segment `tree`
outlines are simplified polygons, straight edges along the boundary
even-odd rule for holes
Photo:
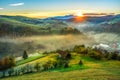
[[[39,72],[40,67],[39,63],[36,63],[34,67],[38,73],[38,70]]]
[[[16,59],[12,56],[8,56],[10,57],[6,57],[2,59],[2,69],[5,69],[14,67],[16,63],[15,60]]]
[[[23,52],[23,58],[26,59],[28,58],[28,54],[26,50]]]
[[[69,66],[69,62],[67,60],[64,65],[64,68],[68,68]]]
[[[79,62],[79,65],[83,65],[83,61],[81,59]]]
[[[67,61],[68,60],[71,59],[71,54],[69,52],[66,56]]]
[[[9,67],[12,68],[16,65],[16,62],[14,57],[12,56],[10,56],[9,59]]]
[[[0,69],[3,73],[3,77],[5,77],[6,70],[10,68],[13,68],[15,65],[16,64],[15,59],[13,56],[8,56],[10,57],[4,57],[1,62],[1,66]]]

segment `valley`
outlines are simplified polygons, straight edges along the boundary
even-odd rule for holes
[[[21,16],[8,16],[4,15],[0,16],[0,67],[0,74],[1,80],[21,80],[19,79],[26,80],[52,80],[50,79],[57,80],[80,80],[78,79],[85,80],[95,80],[93,79],[102,80],[119,80],[120,68],[120,45],[119,24],[119,19],[120,19],[119,15],[115,15],[99,17],[91,17],[85,18],[87,19],[82,22],[76,22],[73,20],[77,17],[72,15],[71,15],[52,17],[47,18],[43,19],[30,18]],[[34,79],[32,78],[35,77]]]

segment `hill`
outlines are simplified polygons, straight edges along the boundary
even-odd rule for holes
[[[14,32],[16,33],[14,34],[25,35],[48,34],[64,34],[71,33],[75,34],[73,33],[78,33],[83,30],[84,29],[83,33],[84,31],[88,31],[105,32],[110,32],[119,33],[120,29],[119,30],[120,16],[119,14],[116,15],[99,16],[86,16],[85,20],[83,21],[85,22],[77,22],[79,23],[74,22],[74,21],[76,17],[77,16],[72,15],[68,15],[62,16],[51,17],[43,19],[30,18],[21,16],[12,16],[0,15],[1,19],[0,21],[1,21],[0,25],[3,26],[2,28],[5,26],[8,26],[9,29],[7,30],[11,30],[11,31],[3,31],[5,30],[3,29],[0,30],[4,30],[0,32],[3,34],[4,34],[3,32],[8,32],[8,34],[12,32]],[[12,31],[12,30],[9,26],[12,26],[14,28],[14,26],[17,26],[14,30],[15,31]],[[22,27],[21,29],[23,30],[20,30],[19,28]],[[72,31],[67,31],[70,30],[73,29]],[[84,28],[83,26],[82,24],[84,24]],[[68,29],[66,28],[71,27]],[[17,28],[18,31],[16,31]],[[28,31],[26,30],[27,28],[28,30]],[[78,31],[79,29],[80,31]],[[80,27],[81,26],[83,27]]]
[[[101,33],[104,32],[113,33],[117,33],[117,35],[120,31],[120,26],[119,28],[120,22],[120,14],[115,14],[117,15],[113,15],[99,16],[85,16],[85,18],[83,22],[79,21],[81,22],[78,21],[76,24],[75,19],[78,17],[73,15],[58,16],[54,17],[46,18],[48,20],[58,20],[63,21],[69,25],[74,27],[83,32],[83,34],[85,30],[85,32],[89,31],[93,31]]]
[[[19,79],[26,80],[37,80],[35,79],[42,80],[54,79],[57,80],[68,80],[72,79],[76,80],[83,79],[81,80],[88,79],[95,80],[93,79],[102,80],[100,79],[105,80],[109,80],[107,79],[115,80],[119,80],[120,76],[120,68],[119,64],[120,66],[120,61],[110,60],[98,60],[91,58],[88,56],[84,56],[80,54],[74,53],[75,52],[71,53],[72,58],[71,58],[69,63],[69,67],[65,68],[61,67],[62,68],[54,68],[43,71],[39,71],[34,73],[34,72],[24,74],[23,76],[22,74],[19,76],[13,76],[6,78],[0,79],[3,80],[21,80]],[[18,67],[23,67],[23,69],[25,65],[29,66],[30,64],[35,65],[33,64],[40,63],[38,64],[42,65],[46,63],[48,64],[45,66],[52,66],[49,64],[51,64],[57,61],[56,57],[59,55],[55,53],[50,53],[52,54],[44,55],[44,57],[35,57],[37,58],[32,60],[34,61],[26,62],[24,64],[20,65],[17,67],[15,68],[17,69],[21,69]],[[79,65],[79,60],[82,60],[83,61],[83,65]],[[24,62],[24,61],[25,60],[21,61]],[[29,57],[28,59],[30,59]],[[42,67],[41,69],[43,69]],[[19,61],[18,62],[19,64]]]
[[[115,33],[119,35],[120,29],[119,24],[120,26],[120,18],[117,18],[107,21],[97,24],[96,24],[92,26],[87,27],[89,26],[83,28],[85,29],[83,30],[88,31],[93,31],[101,33],[105,32],[106,33]]]
[[[12,35],[32,35],[34,32],[34,34],[38,34],[40,32],[39,29],[41,29],[37,26],[30,24],[20,22],[15,20],[4,18],[0,18],[0,36],[9,35],[7,36]]]
[[[67,27],[67,24],[65,24],[59,21],[53,20],[43,20],[41,24],[40,21],[37,25],[36,23],[36,19],[34,19],[18,16],[20,17],[14,16],[16,17],[12,16],[13,17],[9,16],[1,16],[0,21],[0,36],[6,36],[4,35],[8,36],[12,36],[10,35],[17,36],[23,36],[38,35],[42,35],[57,34],[69,34],[69,33],[71,34],[78,33],[79,35],[80,31],[78,31],[78,30],[71,27]]]

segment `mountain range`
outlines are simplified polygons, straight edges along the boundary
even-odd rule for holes
[[[57,34],[66,34],[70,33],[73,34],[80,33],[79,31],[71,27],[72,28],[67,27],[68,25],[62,21],[58,20],[41,19],[30,18],[21,16],[9,16],[4,15],[0,16],[0,36],[6,36],[4,35],[10,36],[8,35],[12,36],[10,35],[23,36],[38,35],[42,35]]]
[[[75,25],[76,28],[80,30],[83,29],[84,29],[85,33],[87,31],[94,31],[102,33],[100,32],[106,32],[110,33],[110,32],[119,34],[120,30],[120,14],[116,14],[118,15],[113,15],[99,16],[86,16],[85,20],[82,22],[78,22],[76,23],[74,21],[76,17],[77,16],[72,15],[60,16],[51,18],[52,21],[52,19],[57,20],[61,20],[62,21],[75,23],[74,25],[73,26]],[[76,25],[77,23],[79,25]]]
[[[0,15],[0,36],[9,35],[21,35],[19,36],[28,35],[38,35],[43,34],[41,35],[48,34],[54,34],[71,33],[78,33],[79,31],[77,30],[79,28],[80,28],[79,30],[81,30],[81,27],[80,26],[84,24],[85,24],[82,28],[84,28],[84,31],[88,31],[105,32],[110,32],[119,33],[120,31],[120,26],[119,28],[120,22],[120,14],[118,14],[116,15],[99,16],[86,16],[84,21],[82,22],[77,22],[77,23],[74,21],[76,17],[79,17],[77,16],[71,15],[59,16],[51,17],[43,19],[30,18],[21,16],[14,16]],[[74,24],[72,25],[69,24]],[[70,30],[71,27],[71,32]],[[73,29],[76,28],[77,28],[77,29]],[[78,25],[79,27],[77,27]]]

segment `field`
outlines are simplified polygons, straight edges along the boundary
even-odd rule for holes
[[[14,76],[6,78],[0,79],[3,80],[120,80],[120,61],[108,60],[110,61],[106,60],[95,60],[87,56],[83,56],[79,54],[73,53],[72,54],[72,59],[70,60],[69,67],[67,68],[59,68],[51,69],[46,71],[34,73],[31,73],[18,76]],[[58,54],[52,54],[48,55],[44,57],[42,57],[36,60],[36,59],[30,62],[27,62],[31,64],[37,62],[47,62],[47,60],[55,60],[55,56]],[[83,65],[78,65],[78,63],[80,59],[83,60]]]

